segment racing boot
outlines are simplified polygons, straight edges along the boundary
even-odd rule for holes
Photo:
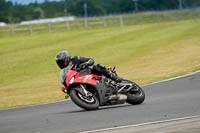
[[[111,72],[110,71],[109,76],[110,78],[117,83],[118,83],[122,82],[123,78],[119,77],[115,74]]]
[[[111,79],[117,83],[120,83],[123,79],[119,77],[114,73],[106,69],[106,67],[102,64],[97,64],[97,65],[93,67],[93,71],[96,71],[101,73],[107,77]]]

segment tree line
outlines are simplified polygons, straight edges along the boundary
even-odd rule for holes
[[[83,7],[84,3],[87,3],[87,15],[90,16],[96,16],[112,14],[127,13],[136,12],[137,10],[141,11],[158,10],[169,10],[178,9],[179,7],[179,0],[64,0],[57,2],[59,1],[50,1],[46,0],[42,3],[38,3],[37,0],[33,3],[27,4],[29,5],[24,5],[4,0],[0,0],[0,22],[12,23],[16,23],[21,21],[38,19],[45,18],[51,18],[63,16],[71,16],[71,15],[80,17],[84,16],[84,11]],[[182,0],[183,7],[185,8],[189,8],[196,7],[200,5],[200,0]]]

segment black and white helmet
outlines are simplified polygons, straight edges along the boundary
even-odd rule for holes
[[[59,52],[56,56],[56,61],[57,65],[61,68],[59,69],[62,69],[68,66],[70,62],[71,58],[71,57],[68,51],[61,51],[63,52]]]

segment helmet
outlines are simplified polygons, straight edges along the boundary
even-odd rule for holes
[[[56,61],[57,65],[61,68],[60,69],[66,68],[64,67],[67,67],[70,62],[71,58],[69,52],[67,51],[61,51],[63,52],[59,52],[56,56]]]

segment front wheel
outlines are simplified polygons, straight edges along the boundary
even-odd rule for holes
[[[78,89],[72,89],[70,92],[70,96],[73,102],[80,107],[86,110],[95,110],[99,108],[99,101],[97,97],[91,93],[89,91],[90,95],[89,96],[85,96],[78,91],[79,87]]]
[[[136,84],[135,87],[128,92],[127,92],[126,96],[127,94],[127,103],[135,105],[140,104],[145,100],[145,94],[141,87],[140,86]]]

